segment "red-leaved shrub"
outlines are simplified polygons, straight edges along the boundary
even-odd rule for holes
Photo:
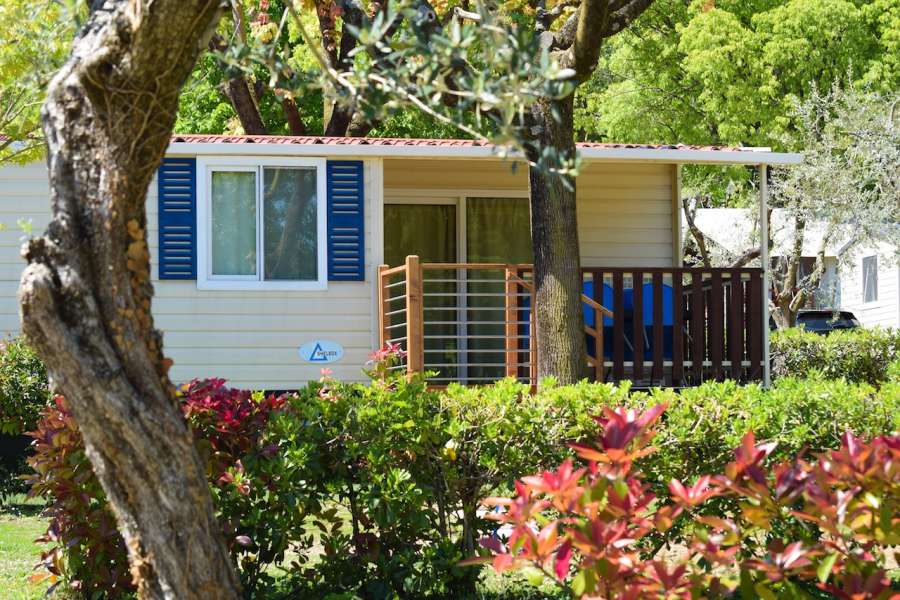
[[[36,431],[32,432],[34,455],[27,460],[36,473],[28,477],[29,497],[43,497],[48,503],[44,513],[50,520],[47,532],[36,541],[52,544],[49,550],[42,552],[41,563],[53,581],[50,591],[63,581],[86,597],[118,597],[133,589],[123,540],[117,530],[115,520],[108,507],[105,495],[85,453],[81,435],[63,396],[55,396],[53,404],[44,410]]]
[[[492,556],[470,559],[469,563],[491,561],[498,572],[527,566],[538,568],[570,589],[575,597],[613,599],[723,597],[740,588],[742,597],[803,597],[815,588],[847,600],[900,598],[884,569],[889,547],[900,544],[900,435],[882,436],[866,443],[846,433],[839,449],[824,453],[809,461],[801,458],[769,468],[764,462],[775,446],[757,443],[749,432],[721,475],[702,477],[690,486],[673,479],[668,500],[650,494],[635,463],[653,451],[651,427],[665,409],[661,404],[643,413],[624,409],[608,409],[597,419],[603,430],[594,446],[572,446],[585,465],[577,468],[568,459],[557,469],[517,481],[515,498],[488,498],[484,504],[505,509],[489,516],[510,529],[506,545],[497,536],[481,540]],[[694,539],[674,558],[652,553],[648,539],[671,528],[676,519],[693,519]],[[694,511],[715,495],[734,498],[737,508],[732,518],[694,515]],[[805,532],[797,539],[787,539],[780,532]],[[790,520],[806,523],[806,527],[782,527]]]
[[[53,405],[45,409],[36,431],[32,432],[34,455],[28,460],[35,473],[28,477],[31,497],[42,497],[48,501],[46,513],[50,520],[47,532],[38,541],[52,544],[51,548],[42,554],[42,564],[57,584],[62,581],[87,597],[118,597],[133,589],[125,547],[107,503],[105,494],[84,451],[83,441],[77,425],[63,397],[57,396]],[[207,474],[217,502],[217,516],[224,529],[226,540],[235,555],[254,542],[240,527],[243,515],[233,513],[243,509],[235,504],[234,497],[250,495],[252,476],[241,476],[244,470],[243,463],[256,457],[272,457],[274,449],[262,447],[261,436],[271,415],[283,406],[285,398],[263,395],[226,387],[223,379],[194,380],[180,388],[179,393],[182,409],[207,468]],[[257,527],[255,534],[257,547],[265,542]]]

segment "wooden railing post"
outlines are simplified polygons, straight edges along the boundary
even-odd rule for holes
[[[517,301],[518,285],[516,281],[518,274],[515,268],[507,266],[505,270],[505,369],[506,377],[518,377],[518,305]]]
[[[595,328],[596,332],[595,341],[595,381],[602,383],[605,377],[604,368],[605,370],[603,320],[605,317],[601,309],[594,307],[595,321]]]
[[[424,371],[424,325],[423,288],[423,273],[421,264],[418,256],[412,255],[407,257],[405,262],[407,279],[406,286],[407,346],[407,370],[409,375]]]
[[[534,284],[532,281],[532,286],[530,292],[530,302],[529,317],[530,321],[529,330],[529,376],[532,388],[536,390],[538,383],[538,367],[536,325],[536,318],[535,291]]]
[[[379,316],[378,314],[379,323],[379,349],[384,348],[389,338],[390,318],[388,314],[390,310],[388,301],[387,278],[383,273],[389,268],[388,265],[383,264],[378,267],[377,277]]]

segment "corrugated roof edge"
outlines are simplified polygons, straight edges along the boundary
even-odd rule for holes
[[[319,136],[238,136],[191,134],[178,134],[173,136],[169,149],[169,154],[235,154],[345,156],[371,157],[467,158],[504,157],[504,148],[474,140],[446,139],[372,138],[325,137]],[[758,164],[781,165],[798,164],[803,159],[801,154],[773,152],[767,148],[712,146],[598,143],[588,142],[577,144],[581,156],[586,160],[615,162],[628,161],[702,164]],[[285,146],[291,146],[287,152]]]

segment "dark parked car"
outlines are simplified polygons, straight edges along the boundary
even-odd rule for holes
[[[836,330],[851,329],[860,327],[860,324],[852,312],[846,311],[816,310],[803,310],[798,314],[797,321],[797,325],[804,328],[807,331],[824,335]]]

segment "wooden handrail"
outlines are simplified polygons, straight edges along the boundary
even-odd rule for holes
[[[406,264],[390,268],[386,265],[381,265],[385,269],[380,273],[385,276],[389,276],[405,272],[407,268]]]
[[[605,316],[613,319],[614,313],[585,294],[581,294],[582,301],[594,309],[596,329],[585,325],[583,330],[594,339],[596,357],[587,356],[587,363],[594,368],[596,381],[604,381],[604,374],[605,360],[603,355],[604,349],[604,341],[602,320]],[[510,281],[515,285],[520,285],[532,294],[532,306],[534,301],[534,286],[529,282],[515,275],[515,267],[506,269],[507,288],[506,289],[507,303],[506,322],[515,321],[514,314],[511,316],[509,307],[510,297],[515,301],[516,294],[514,289],[510,289]],[[509,342],[511,337],[509,325],[507,325],[507,364],[510,365],[510,357],[515,360],[515,352],[511,353]],[[530,316],[534,324],[533,309]],[[515,329],[511,335],[515,336]],[[511,369],[507,368],[508,374]],[[532,348],[536,345],[532,343]]]
[[[530,264],[488,263],[421,263],[423,270],[448,270],[455,269],[478,270],[505,270],[508,268],[518,270],[530,270],[534,267]]]
[[[596,311],[603,313],[606,317],[613,318],[614,316],[613,312],[597,302],[585,294],[581,294],[582,300],[583,303],[587,304]],[[518,284],[524,287],[528,291],[533,291],[533,285],[527,281],[514,275],[513,280]]]
[[[582,301],[611,319],[615,316],[612,311],[600,304],[588,296],[582,293]]]

